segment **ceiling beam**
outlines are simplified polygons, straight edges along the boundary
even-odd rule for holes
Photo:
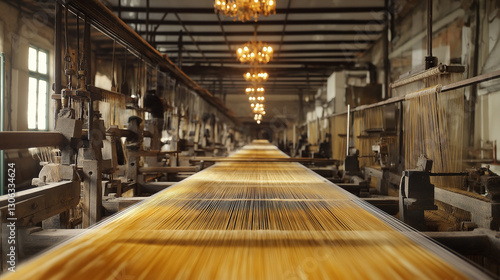
[[[321,67],[314,67],[310,65],[307,67],[276,67],[271,64],[261,68],[269,74],[271,79],[282,76],[285,77],[292,77],[305,78],[307,72],[310,78],[319,76],[324,77],[328,77],[335,71],[343,69],[354,70],[367,70],[366,65],[358,65],[354,63],[347,63],[331,62]],[[206,77],[217,77],[230,75],[242,77],[243,74],[248,71],[248,68],[225,66],[205,66],[198,65],[194,66],[184,66],[183,71],[191,77],[197,77],[201,76]]]
[[[375,42],[375,40],[330,40],[308,41],[299,40],[295,41],[283,41],[283,45],[301,45],[305,44],[310,45],[335,44],[371,44]],[[226,41],[196,41],[196,45],[226,45]],[[156,45],[177,45],[178,41],[155,41]],[[228,41],[227,44],[234,45],[243,45],[249,41]],[[278,41],[266,41],[267,44],[270,45],[274,44],[277,45],[281,43]],[[195,43],[189,42],[185,42],[184,45],[191,45]]]
[[[330,7],[300,8],[276,8],[276,14],[314,14],[337,13],[363,13],[384,12],[384,6],[374,6],[370,7]],[[150,7],[149,10],[150,13],[163,13],[194,14],[213,14],[215,13],[213,8],[208,8],[170,7]],[[147,7],[127,7],[121,6],[121,12],[147,12]],[[116,6],[111,6],[112,11],[118,11],[120,7]]]
[[[305,77],[295,78],[283,77],[271,77],[270,79],[278,83],[301,83],[305,81]],[[247,82],[243,77],[243,75],[237,75],[239,79],[235,79],[235,82],[241,83],[247,86],[252,83]],[[316,82],[320,82],[326,80],[326,77],[322,76],[324,77],[318,77],[310,78],[310,81]],[[218,81],[218,77],[213,77],[211,78],[205,78],[199,83],[205,82],[209,82]],[[266,82],[262,82],[261,85],[265,87],[270,84]],[[302,79],[303,78],[303,80],[299,80]]]
[[[363,52],[367,50],[365,49],[293,49],[291,50],[281,50],[280,52],[283,54],[290,54],[311,53],[316,53],[314,54],[323,53],[354,53]],[[207,50],[203,52],[206,53],[227,53],[227,51],[225,50]],[[186,51],[196,53],[196,51],[187,49]]]
[[[308,88],[304,85],[303,87],[292,86],[288,88],[275,89],[271,89],[267,92],[267,96],[282,95],[297,95],[301,92],[306,94],[310,93],[314,93],[318,91],[318,87],[312,88]],[[225,90],[227,95],[244,95],[244,89],[232,90],[227,90],[225,87],[224,92]]]
[[[301,85],[305,86],[306,85],[310,87],[311,86],[320,87],[327,82],[325,81],[327,80],[323,80],[319,81],[312,81],[309,83],[306,81],[289,82],[287,81],[280,81],[275,84],[267,86],[266,87],[266,84],[259,85],[267,89],[271,88],[286,87],[293,87]],[[240,82],[235,81],[233,85],[233,83],[226,82],[222,85],[240,89],[244,89],[248,87],[250,87],[249,86],[248,82],[245,83],[244,81]],[[199,85],[202,86],[207,87],[212,85],[215,80],[209,80],[211,81],[203,82],[199,82]]]
[[[215,74],[229,74],[240,73],[241,75],[248,70],[248,68],[236,67],[222,66],[224,67],[216,66],[205,66],[198,65],[194,66],[186,66],[182,69],[186,74],[193,75],[198,75],[214,73]],[[307,71],[305,67],[282,67],[273,67],[272,64],[267,67],[262,67],[270,76],[274,75],[283,74],[288,74],[292,75],[296,73],[302,73],[308,71],[311,73],[315,73],[323,71],[325,69],[309,68],[308,67]],[[342,65],[337,63],[331,63],[332,67]]]
[[[181,25],[183,29],[187,34],[190,38],[191,40],[190,44],[189,42],[182,42],[181,39],[182,39],[181,34],[179,40],[177,41],[177,45],[181,47],[182,47],[187,44],[195,45],[198,51],[201,55],[201,56],[205,58],[205,56],[203,52],[199,46],[199,44],[194,38],[187,27],[177,14],[176,13],[174,14],[178,21],[179,25]],[[159,43],[155,41],[155,46],[159,45]],[[182,66],[182,61],[181,63],[177,65],[180,66]],[[182,55],[182,54],[183,53],[179,54]]]
[[[279,82],[298,82],[304,80],[305,82],[306,78],[305,75],[298,77],[296,74],[295,77],[290,77],[287,75],[272,75],[274,76],[270,76],[269,80],[271,80]],[[248,84],[251,84],[251,82],[247,82],[246,81],[243,77],[243,71],[240,73],[233,73],[233,77],[237,77],[238,78],[234,81],[242,82],[246,82]],[[315,81],[320,81],[324,80],[328,76],[323,75],[321,76],[315,75],[310,77],[310,80]],[[216,75],[212,75],[210,76],[205,76],[203,80],[204,81],[218,81],[218,77]],[[263,82],[260,84],[264,85],[269,84],[268,82]],[[217,75],[220,76],[226,77],[228,75]]]
[[[382,25],[384,21],[369,20],[341,19],[333,19],[329,20],[289,20],[286,25]],[[208,21],[182,21],[186,25],[206,26],[209,25],[219,25],[219,21]],[[160,21],[162,20],[149,20],[149,24],[153,24],[155,25],[159,24],[164,25],[179,25],[178,21],[172,20]],[[284,21],[280,20],[259,20],[259,26],[268,25],[282,25]],[[125,23],[130,24],[146,24],[146,20],[138,19],[122,19]],[[233,25],[248,25],[248,23],[239,21],[222,21],[222,24],[226,26]]]
[[[355,55],[350,54],[348,55],[327,55],[305,56],[284,56],[273,58],[273,60],[270,60],[275,62],[277,61],[293,59],[352,59],[358,57]],[[196,61],[203,59],[201,58],[208,60],[216,60],[220,61],[224,60],[237,61],[237,59],[233,57],[229,56],[206,56],[204,57],[191,57],[191,59],[184,59],[183,57],[183,61],[187,61],[191,60]],[[169,56],[169,58],[174,59],[178,58],[175,56]]]
[[[349,65],[353,64],[354,60],[329,61],[295,61],[289,60],[291,61],[274,62],[276,63],[270,62],[274,65],[308,65],[308,67],[322,67],[322,68],[330,66]],[[239,62],[235,61],[234,64],[240,64]],[[218,63],[220,62],[214,61],[210,63]],[[230,64],[230,62],[224,61],[224,63]],[[197,63],[203,63],[202,61],[198,61]],[[183,64],[183,71],[185,66]],[[248,65],[246,69],[248,69],[249,65]],[[213,67],[215,66],[211,66],[209,67]],[[200,65],[195,65],[198,66]]]
[[[317,35],[376,35],[381,34],[382,30],[362,30],[364,31],[356,30],[320,30],[312,29],[314,30],[302,31],[286,31],[286,36],[294,36]],[[231,32],[225,31],[226,36],[253,36],[254,32],[252,31],[233,31]],[[205,32],[190,32],[194,36],[221,36],[222,32],[214,32],[209,31]],[[258,34],[260,36],[280,36],[282,32],[280,31],[259,31]],[[167,31],[159,31],[154,34],[160,36],[177,36],[179,32]],[[140,31],[142,32],[138,32],[139,35],[145,35],[145,31]]]
[[[295,74],[290,74],[286,73],[286,75],[274,75],[272,76],[268,79],[272,80],[276,79],[280,81],[300,81],[301,79],[305,79],[305,73],[301,71],[300,75],[299,73]],[[229,75],[227,75],[214,73],[208,74],[210,73],[206,73],[203,75],[204,79],[202,80],[210,80],[208,81],[218,80],[219,77],[225,77]],[[322,80],[327,78],[331,75],[325,73],[321,74],[311,74],[310,77],[311,80]],[[243,73],[247,71],[241,71],[241,73],[232,73],[233,77],[237,77],[238,78],[234,81],[245,81],[243,77]],[[194,78],[198,78],[200,76],[190,75]],[[264,85],[267,82],[263,82]]]
[[[281,50],[280,53],[283,54],[297,54],[312,53],[316,54],[325,53],[341,53],[345,54],[350,53],[361,53],[367,50],[365,49],[332,49],[303,49]],[[97,51],[97,55],[109,55],[112,51],[112,43],[108,46],[100,44],[100,46]],[[228,50],[204,50],[203,52],[206,54],[228,54]],[[194,54],[198,53],[198,50],[184,48],[186,49],[182,50],[186,53],[194,53]],[[177,47],[176,49],[159,50],[165,52],[172,53],[177,51]],[[117,56],[121,54],[118,51]]]

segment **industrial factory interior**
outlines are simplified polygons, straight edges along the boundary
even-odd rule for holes
[[[496,147],[500,135],[500,0],[0,0],[0,160],[1,278],[8,279],[345,279],[500,279],[500,165]]]

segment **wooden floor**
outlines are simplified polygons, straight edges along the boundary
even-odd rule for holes
[[[256,141],[234,154],[233,158],[254,158],[256,162],[222,162],[194,175],[72,240],[48,252],[23,266],[15,273],[9,273],[7,279],[264,279],[477,279],[486,277],[468,264],[432,243],[392,218],[383,214],[297,163],[281,162],[258,162],[258,159],[287,157],[265,141]]]

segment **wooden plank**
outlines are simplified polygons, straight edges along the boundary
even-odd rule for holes
[[[82,227],[86,228],[96,223],[100,220],[102,215],[101,211],[102,203],[102,192],[101,169],[97,160],[83,160],[82,165],[84,174],[83,189],[82,221]]]
[[[36,147],[59,146],[68,143],[62,133],[56,132],[51,132],[29,131],[16,131],[14,132],[11,131],[7,132],[0,132],[0,149],[4,150],[11,149],[20,149]]]
[[[15,211],[14,212],[17,219],[17,225],[22,226],[33,225],[41,221],[64,211],[75,207],[80,201],[80,181],[62,181],[64,182],[52,183],[46,186],[38,187],[23,191],[17,192],[15,197],[16,203]],[[10,217],[8,211],[8,196],[4,196],[0,197],[0,209],[2,221],[6,223],[8,217]]]

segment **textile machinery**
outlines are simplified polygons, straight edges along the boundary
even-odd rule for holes
[[[265,162],[270,159],[287,157],[266,141],[254,141],[222,162],[208,168],[105,221],[82,234],[27,263],[5,279],[117,279],[201,278],[262,279],[345,279],[349,278],[368,279],[447,279],[481,279],[489,277],[473,266],[392,217],[387,215],[298,164],[289,162]],[[251,159],[255,162],[242,162],[241,159]]]

